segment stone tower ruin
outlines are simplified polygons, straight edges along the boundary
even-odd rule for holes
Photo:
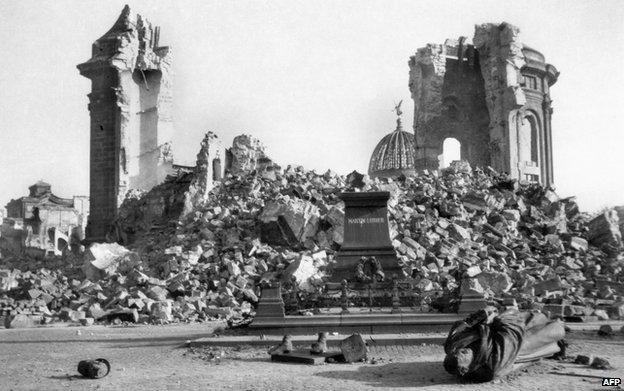
[[[439,155],[443,154],[443,142],[448,138],[455,138],[461,144],[461,158],[476,166],[490,166],[499,171],[508,173],[514,178],[539,182],[547,186],[553,184],[550,87],[557,81],[559,73],[553,65],[547,63],[541,53],[520,43],[518,28],[507,23],[476,25],[473,44],[468,44],[465,37],[455,40],[448,40],[443,44],[431,44],[419,49],[409,60],[409,86],[414,105],[415,161],[416,169],[438,169]]]
[[[78,66],[81,75],[91,79],[92,85],[88,107],[90,114],[90,214],[87,230],[87,239],[103,240],[128,189],[148,190],[165,179],[172,166],[171,142],[173,134],[173,125],[171,115],[171,51],[167,46],[159,46],[160,29],[125,6],[120,16],[111,29],[92,44],[92,58]]]

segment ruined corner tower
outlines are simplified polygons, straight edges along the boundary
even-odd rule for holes
[[[539,182],[545,185],[553,185],[550,87],[557,81],[559,73],[553,65],[547,63],[541,53],[522,44],[519,38],[519,29],[509,23],[476,25],[473,44],[468,44],[465,37],[455,40],[448,40],[443,44],[431,44],[419,49],[409,60],[409,86],[414,105],[415,161],[416,169],[438,169],[438,156],[443,153],[443,141],[448,138],[456,138],[461,144],[461,158],[477,166],[490,166],[515,178]]]
[[[92,58],[78,66],[81,75],[91,79],[92,85],[88,107],[90,114],[90,214],[87,230],[87,238],[91,240],[103,240],[128,189],[148,190],[165,179],[172,166],[171,142],[173,134],[171,111],[171,51],[167,46],[159,46],[160,29],[137,14],[132,13],[127,4],[118,19],[109,31],[92,44]]]

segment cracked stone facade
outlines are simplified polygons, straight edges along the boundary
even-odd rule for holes
[[[89,95],[90,129],[90,216],[87,229],[87,238],[93,240],[103,240],[127,191],[131,189],[148,190],[162,182],[171,171],[173,159],[171,148],[173,133],[171,83],[172,73],[171,68],[172,56],[169,47],[159,45],[160,28],[133,12],[126,6],[112,28],[92,44],[92,58],[78,66],[80,74],[92,80],[92,90]]]
[[[545,185],[553,185],[550,87],[557,81],[559,73],[553,65],[547,64],[543,54],[521,43],[519,28],[507,23],[497,24],[488,23],[476,26],[472,45],[468,43],[466,37],[461,37],[457,40],[448,40],[443,44],[431,44],[419,49],[409,60],[409,86],[414,105],[415,169],[439,169],[439,157],[443,152],[443,142],[448,138],[455,138],[461,143],[461,158],[474,166],[490,166],[499,171],[508,173],[514,178],[540,182]]]

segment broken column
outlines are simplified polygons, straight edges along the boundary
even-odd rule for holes
[[[493,167],[505,172],[511,172],[512,160],[505,152],[511,148],[516,149],[515,139],[514,135],[510,135],[507,130],[508,119],[510,110],[516,110],[522,107],[526,102],[526,97],[520,85],[520,70],[524,63],[524,57],[522,53],[522,44],[519,40],[519,28],[503,22],[500,26],[490,23],[475,26],[474,45],[478,51],[481,70],[485,87],[486,101],[489,114],[489,124],[490,160]]]
[[[194,170],[194,174],[188,190],[185,195],[185,203],[183,215],[187,214],[198,206],[206,202],[208,198],[209,192],[213,189],[215,180],[221,179],[220,166],[221,144],[216,135],[211,132],[207,132],[202,140],[200,150],[197,156],[196,164]]]
[[[92,80],[92,90],[89,96],[89,109],[91,118],[90,133],[90,212],[87,234],[88,240],[103,240],[128,189],[148,190],[165,179],[172,165],[171,141],[173,135],[171,87],[171,53],[168,47],[159,45],[160,29],[125,6],[118,19],[110,30],[92,44],[92,58],[78,66],[80,74]]]

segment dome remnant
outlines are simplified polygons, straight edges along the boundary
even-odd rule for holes
[[[401,102],[395,108],[397,115],[397,125],[395,130],[382,138],[375,148],[370,160],[368,173],[371,178],[390,178],[397,177],[401,175],[410,176],[416,173],[414,164],[415,148],[414,134],[403,130],[401,120],[402,112],[400,108]]]

